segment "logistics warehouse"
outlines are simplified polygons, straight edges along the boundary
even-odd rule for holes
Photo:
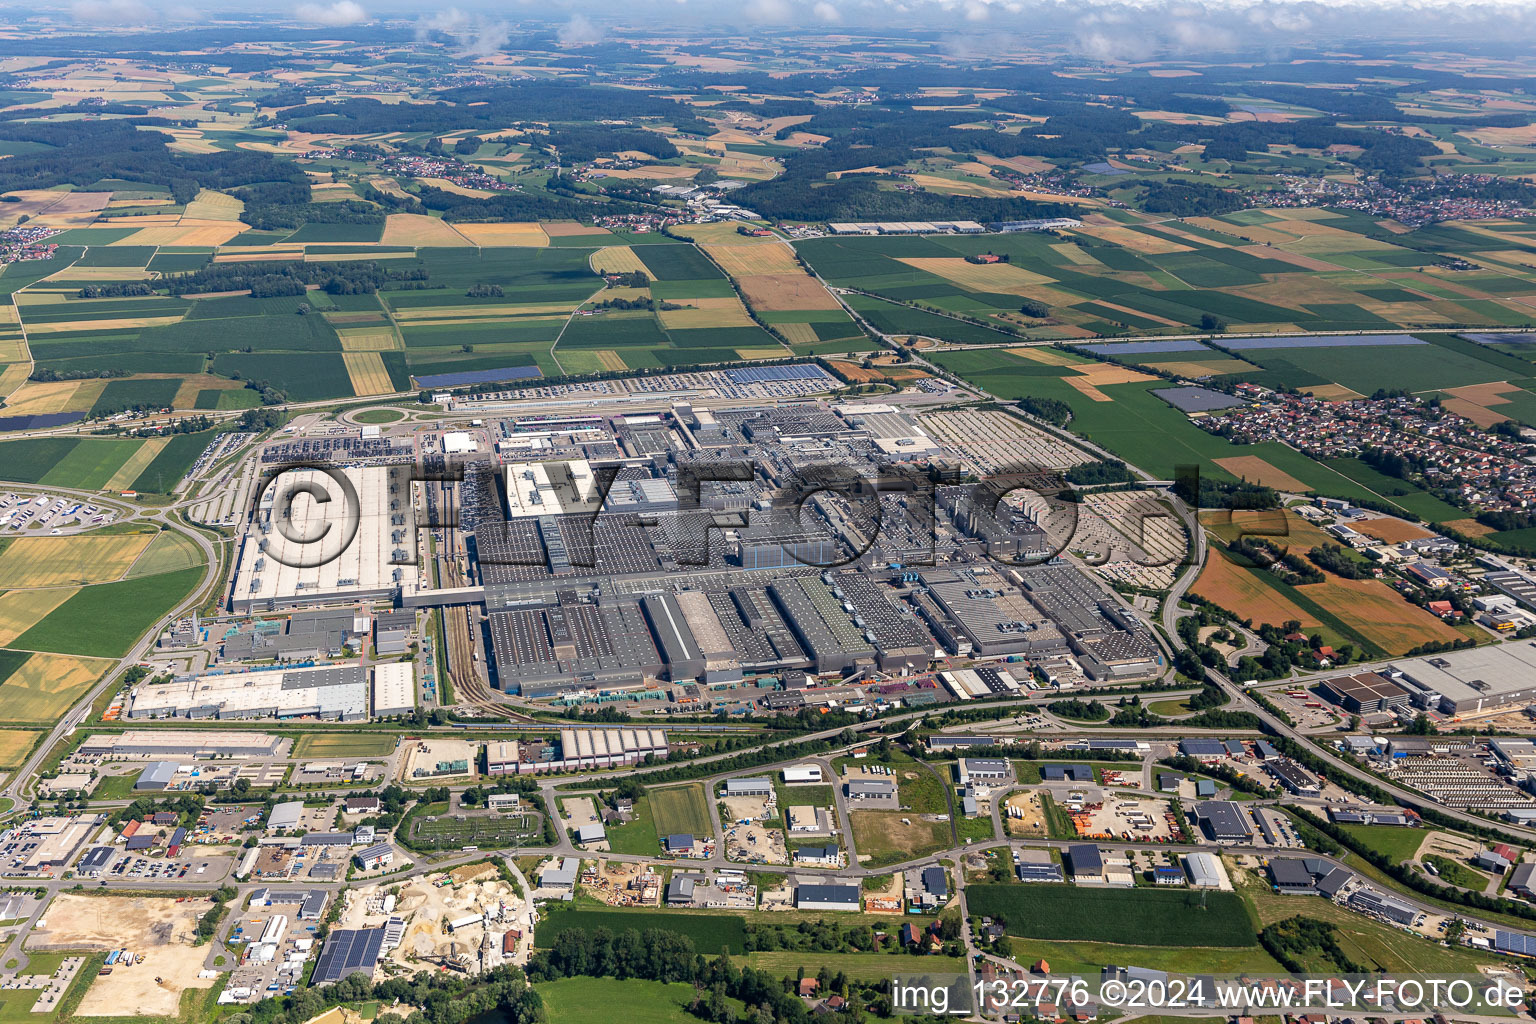
[[[135,719],[175,718],[206,719],[245,719],[309,717],[341,721],[356,721],[408,713],[414,708],[415,672],[411,663],[393,662],[370,667],[346,665],[288,668],[179,677],[168,682],[139,684],[131,690],[126,718]]]

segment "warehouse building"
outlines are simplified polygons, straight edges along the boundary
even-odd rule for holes
[[[643,762],[648,756],[657,761],[666,759],[669,751],[665,730],[650,728],[614,727],[610,728],[564,728],[559,731],[558,751],[545,748],[551,756],[525,760],[523,746],[516,741],[498,741],[487,744],[487,773],[492,776],[564,771],[598,768],[619,768]]]
[[[738,797],[742,796],[753,797],[758,796],[767,797],[772,795],[773,791],[772,780],[766,777],[726,779],[724,787],[724,794],[729,797]]]
[[[232,609],[239,614],[304,604],[345,603],[391,597],[409,571],[414,575],[416,544],[408,476],[382,466],[331,470],[297,469],[279,474],[263,492],[247,532],[242,536],[235,564]],[[302,538],[336,538],[333,544],[307,542]],[[318,493],[328,495],[328,500],[317,500]]]
[[[1204,802],[1196,806],[1194,814],[1201,829],[1214,842],[1238,842],[1250,839],[1253,833],[1243,808],[1238,804],[1231,801],[1213,801]]]
[[[1090,844],[1076,844],[1068,847],[1064,852],[1064,860],[1075,882],[1080,883],[1102,883],[1105,879],[1105,869],[1102,857],[1097,846]]]
[[[1452,716],[1477,712],[1497,707],[1527,704],[1536,699],[1536,641],[1521,640],[1501,644],[1454,651],[1398,662],[1391,667],[1392,678],[1406,689],[1438,697],[1437,706],[1441,713]]]
[[[697,679],[705,672],[706,662],[688,625],[687,618],[674,596],[667,594],[653,594],[642,598],[641,605],[666,668],[669,680],[677,682]]]
[[[286,741],[283,737],[265,733],[238,731],[157,730],[129,730],[119,734],[95,734],[86,738],[77,750],[78,755],[106,760],[121,760],[146,758],[159,759],[174,757],[181,759],[246,758],[271,758],[279,756]]]
[[[1325,698],[1353,713],[1360,714],[1371,714],[1407,706],[1410,700],[1410,694],[1400,686],[1381,675],[1373,672],[1336,677],[1325,681],[1320,685]]]
[[[416,690],[415,667],[413,662],[391,662],[376,665],[373,669],[372,698],[373,715],[377,718],[410,714],[415,708],[415,694]]]
[[[370,980],[382,956],[386,929],[380,927],[368,929],[339,929],[330,931],[317,958],[311,981],[315,986],[334,983],[354,974],[362,974]]]
[[[414,633],[416,622],[416,612],[412,610],[400,610],[379,613],[373,618],[375,652],[379,656],[392,656],[406,653],[409,649],[410,637]]]
[[[344,721],[363,721],[369,717],[370,673],[365,666],[337,665],[180,677],[164,683],[142,683],[132,688],[126,717],[132,719],[185,717],[195,719],[239,719],[308,717]]]
[[[777,581],[769,586],[769,592],[805,652],[810,656],[815,671],[819,674],[846,672],[861,661],[873,662],[875,651],[873,644],[821,579],[807,576]]]
[[[857,885],[821,884],[796,885],[795,894],[795,903],[796,909],[858,912],[861,908],[861,888]]]
[[[133,787],[134,791],[158,791],[167,789],[171,784],[178,769],[178,763],[169,761],[159,761],[149,765],[141,772]]]
[[[499,689],[529,697],[553,696],[578,689],[637,687],[659,676],[663,666],[639,603],[631,599],[605,599],[595,604],[580,601],[573,592],[566,592],[553,605],[490,612],[489,625]]]
[[[1068,654],[1070,649],[1060,630],[998,575],[977,570],[962,578],[950,572],[925,572],[920,576],[927,590],[914,603],[936,635],[951,633],[950,650],[956,649],[955,639],[963,639],[965,650],[983,657],[1018,654],[1045,657]],[[952,627],[958,627],[959,637],[953,636]]]

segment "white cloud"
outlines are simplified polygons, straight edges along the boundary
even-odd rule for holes
[[[841,12],[831,3],[826,0],[820,0],[813,7],[812,12],[818,21],[829,24],[836,24],[842,21]]]
[[[145,3],[135,0],[78,0],[69,7],[73,17],[77,22],[114,25],[141,24],[158,20],[155,12]]]
[[[367,11],[355,0],[335,0],[329,4],[310,2],[300,4],[295,12],[298,19],[330,27],[340,27],[354,25],[368,20]]]
[[[749,20],[759,23],[781,23],[788,22],[791,18],[792,12],[790,4],[785,0],[751,0],[744,11]]]
[[[560,43],[565,46],[577,46],[594,44],[601,41],[604,36],[603,30],[582,13],[575,13],[559,31],[558,36]]]

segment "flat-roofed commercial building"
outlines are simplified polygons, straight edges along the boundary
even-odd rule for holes
[[[1490,708],[1529,703],[1536,699],[1536,641],[1519,640],[1501,644],[1448,652],[1394,663],[1392,667],[1393,678],[1411,692],[1415,690],[1438,695],[1438,710],[1447,715],[1474,713]]]
[[[412,662],[380,663],[373,668],[372,698],[373,716],[380,717],[409,714],[415,709],[415,668]]]
[[[183,717],[197,719],[248,719],[309,717],[345,721],[362,721],[369,717],[370,672],[365,666],[339,665],[280,669],[183,677],[162,683],[140,683],[131,690],[126,718],[134,719]]]
[[[306,604],[338,603],[390,597],[408,574],[414,577],[416,553],[409,475],[381,467],[333,469],[337,477],[317,469],[292,470],[279,475],[262,494],[255,517],[241,540],[235,566],[231,607],[240,613]],[[329,500],[317,500],[316,494],[326,494]],[[356,521],[354,533],[349,518]]]
[[[1333,678],[1321,683],[1325,696],[1350,712],[1358,714],[1369,714],[1409,705],[1410,695],[1405,689],[1378,673],[1361,673]]]
[[[595,604],[583,602],[568,593],[554,605],[493,611],[488,619],[499,689],[529,697],[553,696],[577,689],[637,687],[660,675],[663,663],[639,603],[632,599],[606,599]]]
[[[283,737],[265,733],[240,731],[211,731],[178,729],[128,730],[119,734],[97,734],[87,737],[76,751],[80,755],[106,759],[211,758],[265,758],[279,756],[286,741]]]
[[[613,727],[609,728],[565,728],[560,730],[558,756],[523,760],[524,750],[516,741],[492,742],[487,749],[487,772],[491,775],[519,774],[604,768],[619,768],[640,763],[649,756],[654,760],[665,760],[669,751],[665,730],[653,728]]]

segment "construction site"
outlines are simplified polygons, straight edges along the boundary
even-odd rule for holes
[[[398,933],[399,940],[388,949],[380,966],[387,973],[402,974],[441,969],[474,974],[509,963],[524,963],[531,943],[528,907],[491,864],[465,865],[445,873],[415,877],[395,884],[365,886],[352,891],[337,927],[344,929],[387,928],[391,939]]]
[[[80,1016],[120,1017],[127,1006],[146,1016],[176,1017],[179,1012],[182,992],[191,988],[212,987],[217,974],[203,970],[208,950],[194,945],[196,920],[213,906],[206,898],[158,898],[59,894],[40,918],[27,946],[29,951],[56,950],[128,951],[110,968],[103,968],[86,993],[76,1013]]]
[[[594,868],[589,868],[583,873],[582,884],[584,893],[595,897],[608,905],[618,907],[658,907],[662,901],[663,887],[661,876],[654,865],[609,861],[599,858]]]

